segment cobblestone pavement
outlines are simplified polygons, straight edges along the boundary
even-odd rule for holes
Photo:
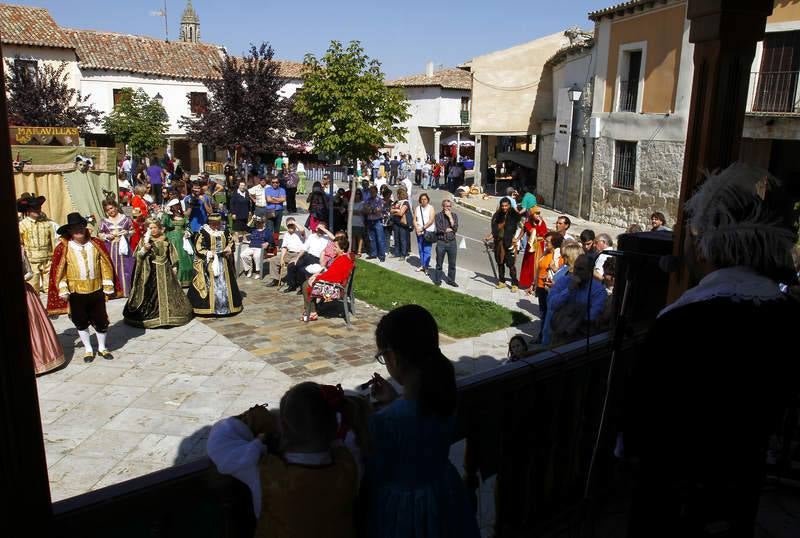
[[[304,323],[299,320],[303,310],[303,298],[294,292],[288,293],[267,286],[261,280],[242,278],[239,281],[247,306],[242,313],[233,318],[201,319],[202,323],[222,334],[233,343],[274,367],[284,374],[299,381],[340,371],[344,368],[372,365],[375,361],[374,329],[383,313],[363,303],[356,304],[357,316],[351,319],[352,325],[347,328],[340,303],[333,303],[319,307],[320,319],[315,322]]]

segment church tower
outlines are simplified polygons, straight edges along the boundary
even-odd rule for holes
[[[186,7],[182,15],[181,22],[180,37],[180,41],[187,42],[199,42],[199,32],[200,26],[199,19],[193,8],[191,0],[188,0]]]

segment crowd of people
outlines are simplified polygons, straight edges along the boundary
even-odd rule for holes
[[[613,250],[614,240],[606,233],[595,234],[591,229],[584,229],[577,238],[570,233],[571,221],[567,215],[558,215],[554,229],[548,228],[534,193],[527,186],[519,190],[510,186],[491,219],[491,232],[484,238],[493,253],[497,274],[497,289],[510,287],[511,293],[522,289],[525,293],[536,297],[542,322],[538,336],[531,344],[555,345],[578,338],[591,331],[607,328],[612,316],[612,297],[615,280],[616,259],[607,252]],[[672,231],[665,226],[666,219],[662,213],[656,211],[652,216],[652,231]],[[626,230],[630,233],[644,230],[640,228]],[[509,349],[522,345],[509,343]],[[519,275],[517,268],[520,255]]]

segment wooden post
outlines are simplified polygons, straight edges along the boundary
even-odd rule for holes
[[[2,357],[0,361],[0,482],[2,486],[0,509],[0,519],[6,529],[24,529],[16,532],[31,536],[50,536],[49,528],[52,517],[50,492],[29,331],[19,237],[15,190],[12,169],[5,89],[0,94],[0,228],[5,229],[4,263],[0,264],[0,280],[3,284],[3,298],[0,302],[0,340],[3,344]],[[4,81],[4,62],[0,62],[0,81]]]
[[[774,0],[689,0],[687,15],[691,22],[689,41],[694,44],[694,73],[681,188],[673,254],[681,257],[684,250],[684,203],[703,181],[706,172],[723,169],[737,160],[739,156],[748,89],[749,76],[757,42],[764,38],[766,18],[772,13]],[[667,302],[672,303],[692,284],[684,264],[671,278]]]

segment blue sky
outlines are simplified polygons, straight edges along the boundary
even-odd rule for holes
[[[241,54],[253,42],[268,41],[276,51],[276,58],[301,61],[306,51],[318,54],[325,50],[330,40],[360,40],[371,57],[379,59],[388,78],[424,72],[426,62],[430,60],[437,65],[452,66],[476,56],[525,42],[574,25],[590,30],[593,26],[586,16],[587,12],[616,4],[621,0],[463,0],[452,2],[407,0],[392,7],[390,3],[361,0],[311,0],[278,2],[267,0],[192,0],[201,22],[201,40],[225,46],[232,54]],[[47,8],[60,26],[164,37],[164,19],[149,14],[162,8],[164,0],[5,0],[10,3]],[[178,39],[179,19],[187,0],[167,0],[170,39]]]

